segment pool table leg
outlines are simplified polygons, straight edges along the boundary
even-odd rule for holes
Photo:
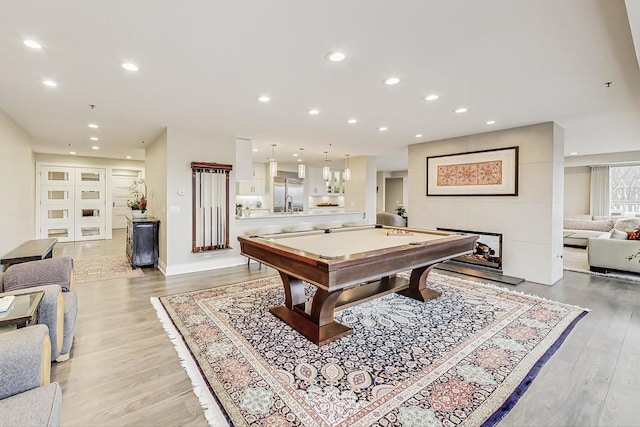
[[[280,272],[281,279],[283,283],[285,295],[285,306],[290,309],[293,309],[294,305],[303,304],[306,300],[304,282],[300,279],[292,277],[285,273]]]
[[[283,282],[285,294],[285,305],[271,308],[269,311],[294,329],[319,346],[326,344],[332,341],[352,333],[353,329],[334,321],[334,313],[336,302],[343,291],[339,290],[328,292],[322,289],[317,289],[311,304],[310,312],[306,312],[299,308],[305,301],[304,285],[303,281],[281,272],[280,274]]]
[[[411,273],[409,287],[400,293],[405,296],[421,301],[425,301],[437,298],[441,295],[441,292],[437,291],[426,286],[426,280],[428,275],[435,264],[431,264],[413,269]]]

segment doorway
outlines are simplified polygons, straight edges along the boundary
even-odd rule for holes
[[[112,196],[112,228],[117,229],[126,228],[127,224],[126,215],[131,211],[126,202],[131,198],[131,188],[135,180],[142,179],[142,171],[137,169],[113,169],[111,178]]]
[[[391,213],[396,213],[396,208],[400,205],[404,205],[403,192],[403,177],[388,178],[385,178],[385,211]]]

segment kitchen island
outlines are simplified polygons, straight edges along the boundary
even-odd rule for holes
[[[282,233],[318,229],[337,228],[375,223],[375,218],[367,219],[364,212],[333,212],[330,210],[315,210],[310,212],[290,213],[276,213],[262,214],[258,216],[251,216],[236,217],[236,227],[238,235],[244,235]]]

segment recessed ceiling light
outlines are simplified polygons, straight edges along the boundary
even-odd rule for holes
[[[122,68],[123,68],[129,71],[135,72],[139,70],[139,67],[136,65],[132,63],[128,63],[128,62],[126,63],[122,63]]]
[[[24,40],[24,44],[29,47],[33,49],[37,49],[38,50],[42,48],[41,44],[36,41],[32,40]]]
[[[338,51],[332,51],[334,52],[330,52],[324,57],[328,60],[334,62],[339,62],[345,59],[346,55],[342,52]]]
[[[354,124],[358,122],[358,120],[354,118],[350,119],[348,121],[349,124]]]
[[[416,138],[420,138],[424,135],[420,134],[416,134],[415,136]]]
[[[427,96],[424,99],[428,101],[433,101],[438,99],[439,97],[439,95],[435,94],[431,94]]]
[[[265,95],[263,95],[258,98],[259,101],[265,103],[270,101],[270,97]]]
[[[99,147],[97,146],[92,146],[91,148],[94,150],[99,150]]]
[[[456,108],[455,113],[464,113],[468,111],[468,109],[464,107],[461,107],[457,109]]]
[[[42,82],[45,86],[52,87],[56,87],[57,85],[57,83],[55,81],[51,80],[43,80]]]
[[[89,139],[93,141],[97,141],[100,139],[97,137],[90,137]]]
[[[94,123],[91,123],[89,124],[88,125],[89,128],[97,129],[99,127],[98,125]]]
[[[394,85],[400,82],[400,79],[396,77],[391,77],[387,79],[383,82],[387,85]]]
[[[298,153],[294,153],[293,155],[294,157],[298,157]]]
[[[128,155],[127,154],[126,159],[132,159],[132,156]]]
[[[315,115],[319,114],[320,111],[317,109],[311,109],[309,112],[310,115]]]
[[[74,155],[77,153],[74,151],[70,151],[69,153],[70,155]]]
[[[576,155],[579,153],[577,152],[570,152],[569,155]]]
[[[388,129],[388,127],[384,126],[380,127],[377,129],[380,131],[387,131]]]
[[[488,125],[492,125],[496,123],[495,120],[490,120],[485,123]]]
[[[253,148],[253,152],[258,152],[259,150],[257,148]]]

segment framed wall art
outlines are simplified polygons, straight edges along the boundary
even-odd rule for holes
[[[511,147],[437,156],[427,157],[426,172],[426,196],[518,196],[518,147]]]

